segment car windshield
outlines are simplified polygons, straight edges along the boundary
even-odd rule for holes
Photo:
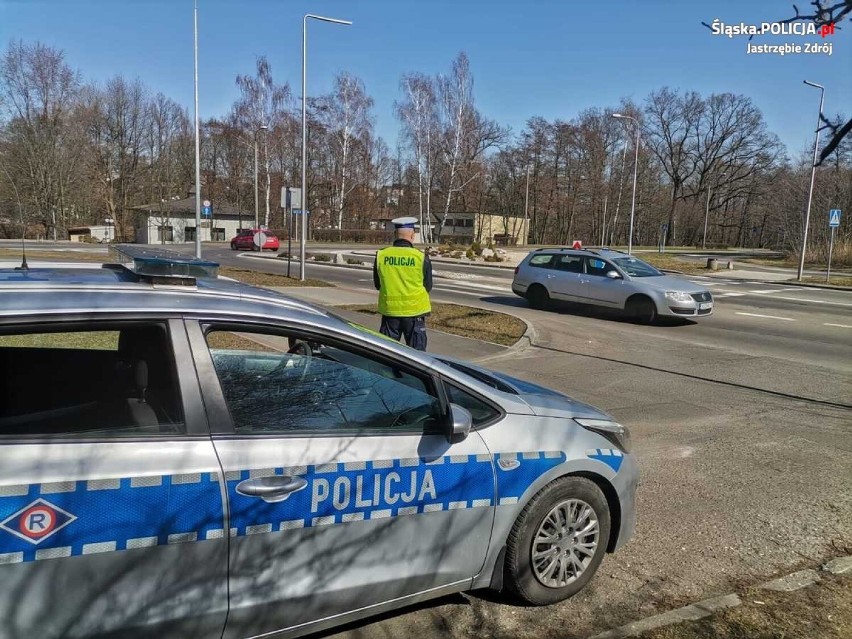
[[[665,275],[663,273],[652,266],[632,256],[627,256],[611,259],[616,265],[631,277],[652,277]]]

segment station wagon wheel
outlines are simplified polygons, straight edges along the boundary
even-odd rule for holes
[[[507,541],[505,576],[508,589],[523,600],[533,605],[546,605],[561,601],[575,594],[585,586],[595,573],[605,553],[610,533],[610,515],[606,500],[600,489],[590,480],[578,477],[567,477],[549,484],[530,500],[515,523]]]
[[[626,309],[630,317],[635,321],[639,323],[649,325],[654,323],[657,318],[657,311],[655,303],[648,297],[641,296],[630,299]]]
[[[534,284],[527,289],[526,297],[532,307],[536,309],[543,310],[547,309],[550,303],[550,297],[547,290],[542,285]]]

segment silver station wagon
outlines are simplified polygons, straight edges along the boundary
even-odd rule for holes
[[[608,249],[593,250],[583,249],[540,249],[530,253],[515,270],[512,288],[514,293],[527,299],[534,308],[545,309],[553,301],[573,302],[622,310],[639,322],[651,324],[660,316],[691,318],[707,316],[713,313],[713,298],[709,290],[684,278],[668,275],[632,255]]]
[[[551,390],[462,362],[414,351],[319,308],[268,291],[216,278],[216,264],[125,249],[120,263],[99,268],[0,269],[0,626],[0,637],[245,637],[302,635],[448,593],[491,587],[533,604],[550,604],[572,596],[589,582],[606,553],[617,550],[632,536],[638,472],[627,429],[599,410]]]

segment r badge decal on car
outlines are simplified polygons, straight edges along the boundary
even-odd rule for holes
[[[77,519],[76,516],[50,503],[43,499],[39,498],[11,515],[0,523],[0,528],[24,540],[36,545],[49,538],[57,532]]]

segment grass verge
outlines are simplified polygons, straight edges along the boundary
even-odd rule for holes
[[[228,267],[220,267],[219,272],[220,276],[229,277],[244,283],[262,287],[333,287],[335,285],[321,280],[307,278],[303,281],[296,277],[288,277],[285,275],[273,274]]]
[[[427,321],[427,327],[448,333],[486,341],[507,346],[514,344],[526,332],[526,324],[521,320],[513,316],[497,312],[454,304],[432,303],[432,312]],[[377,305],[346,305],[338,308],[359,312],[378,315]]]
[[[70,250],[66,251],[32,250],[28,248],[26,251],[26,256],[28,260],[52,260],[68,262],[92,262],[103,263],[108,261],[108,252],[99,252]],[[20,261],[22,256],[20,248],[2,248],[0,251],[0,259]]]
[[[741,594],[742,605],[697,621],[684,622],[642,634],[641,639],[846,639],[852,636],[852,581],[848,575],[823,574],[820,582],[797,591],[787,593],[762,590],[756,588],[747,590]]]
[[[644,253],[640,255],[636,255],[636,257],[662,270],[674,270],[689,274],[705,274],[714,272],[706,268],[706,263],[697,262],[680,259],[673,255],[655,253]],[[720,270],[725,261],[722,258],[720,261]]]

